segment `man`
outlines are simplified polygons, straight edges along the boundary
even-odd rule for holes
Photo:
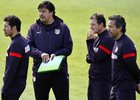
[[[136,86],[137,83],[137,89],[139,93],[139,87],[140,85],[138,84],[140,81],[139,82],[140,72],[136,62],[136,49],[134,44],[130,38],[125,34],[126,30],[126,24],[125,20],[122,16],[118,15],[114,15],[109,17],[108,27],[108,31],[109,31],[111,37],[115,38],[116,41],[115,42],[112,52],[112,67],[113,89],[111,97],[111,100],[136,100],[135,92]]]
[[[28,43],[27,43],[25,38],[21,36],[20,32],[21,22],[19,18],[14,15],[10,15],[4,18],[4,28],[3,28],[5,36],[9,36],[11,39],[12,40],[10,45],[7,51],[6,58],[6,62],[5,75],[3,79],[4,83],[4,84],[1,91],[2,96],[2,100],[18,100],[20,96],[24,90],[26,85],[27,71],[28,67],[28,63],[29,57],[28,52],[30,49]]]
[[[114,39],[110,37],[108,32],[106,29],[106,21],[103,15],[103,14],[94,13],[90,18],[90,29],[91,29],[89,33],[87,33],[87,47],[88,49],[87,62],[91,63],[89,71],[89,79],[88,96],[88,100],[109,100],[111,87],[111,53],[114,43]],[[99,35],[96,38],[95,34]]]
[[[34,88],[36,100],[48,100],[49,96],[50,89],[52,88],[53,91],[57,100],[69,100],[69,77],[67,67],[67,56],[69,56],[71,54],[72,50],[72,45],[73,45],[69,29],[66,24],[64,24],[62,20],[56,16],[55,15],[55,8],[53,4],[49,1],[44,1],[38,6],[39,14],[39,20],[31,26],[28,32],[27,39],[28,42],[31,47],[30,57],[31,56],[32,56],[34,61],[33,68],[33,76]],[[58,55],[62,55],[66,56],[59,71],[48,72],[44,73],[37,73],[39,67],[42,61],[45,63],[52,59],[55,56],[60,56]]]

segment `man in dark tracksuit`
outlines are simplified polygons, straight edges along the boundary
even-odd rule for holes
[[[31,48],[30,56],[34,57],[33,58],[34,63],[33,66],[33,74],[34,88],[36,100],[48,100],[49,96],[50,89],[52,88],[53,91],[57,100],[69,100],[69,77],[67,67],[67,56],[69,56],[71,54],[72,50],[72,45],[73,45],[69,29],[66,24],[64,24],[62,20],[56,16],[53,14],[55,14],[55,10],[54,6],[51,2],[47,1],[45,1],[41,3],[38,8],[39,12],[40,19],[30,27],[29,32],[28,30],[27,40]],[[60,56],[58,55],[62,55],[66,56],[59,71],[50,72],[42,73],[37,73],[39,67],[42,61],[45,62],[46,62],[51,59],[55,56]]]
[[[90,29],[91,29],[90,33],[87,34],[87,45],[88,49],[87,62],[91,63],[89,71],[89,79],[88,96],[88,100],[109,100],[111,87],[111,53],[114,43],[114,39],[110,37],[108,32],[105,27],[106,27],[106,22],[104,16],[101,14],[99,14],[95,13],[90,19],[90,25],[91,25]],[[96,38],[94,35],[96,32],[98,36]]]
[[[4,18],[4,29],[5,36],[9,36],[11,39],[12,40],[10,45],[7,51],[6,59],[6,63],[5,74],[4,79],[3,77],[4,84],[1,91],[2,96],[2,100],[18,100],[20,96],[24,90],[26,85],[27,71],[28,67],[28,63],[29,57],[28,52],[30,49],[28,44],[25,38],[21,36],[20,32],[20,28],[21,24],[20,19],[13,15],[10,15]]]
[[[126,25],[125,20],[122,16],[118,15],[114,15],[110,17],[109,16],[108,28],[109,26],[108,30],[110,34],[111,37],[115,38],[116,41],[115,42],[112,52],[112,75],[113,81],[112,79],[113,85],[113,90],[110,99],[113,100],[136,100],[135,92],[136,88],[136,83],[137,85],[137,90],[139,91],[140,84],[139,83],[140,71],[137,65],[136,60],[136,49],[134,44],[131,40],[127,35],[125,35],[126,30],[125,29]]]

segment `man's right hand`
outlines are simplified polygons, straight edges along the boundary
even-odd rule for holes
[[[42,53],[41,56],[43,62],[45,63],[49,61],[49,54],[46,53]]]
[[[94,31],[90,30],[87,34],[87,40],[94,39],[95,38],[94,35]]]
[[[140,95],[140,83],[136,85],[136,89],[137,93],[139,93]]]

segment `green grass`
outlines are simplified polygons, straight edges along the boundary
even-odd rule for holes
[[[126,20],[127,24],[127,30],[126,34],[133,40],[136,46],[138,53],[137,61],[139,66],[140,66],[140,61],[139,63],[140,57],[140,27],[140,19],[139,21],[140,15],[139,11],[140,9],[140,1],[138,0],[51,0],[54,4],[56,8],[56,15],[63,19],[70,29],[74,45],[72,54],[68,58],[69,69],[70,81],[70,100],[87,100],[88,75],[88,72],[89,66],[85,61],[85,56],[87,52],[86,47],[86,34],[89,30],[89,17],[94,13],[103,13],[108,23],[108,17],[115,14],[119,14],[124,16]],[[22,22],[22,28],[21,32],[24,37],[26,37],[29,28],[31,24],[35,22],[36,19],[38,19],[38,12],[37,8],[39,3],[43,1],[41,0],[9,0],[1,0],[0,7],[1,7],[0,12],[0,70],[0,87],[2,87],[2,80],[5,67],[5,59],[6,51],[11,41],[9,37],[8,38],[3,35],[3,18],[8,15],[11,14],[17,15],[21,20]],[[28,73],[27,85],[25,90],[20,99],[21,100],[35,100],[34,97],[34,93],[32,83],[32,58],[30,58],[30,63]],[[55,100],[54,97],[53,93],[51,91],[50,96],[50,100]],[[140,97],[137,93],[137,100],[140,100]]]

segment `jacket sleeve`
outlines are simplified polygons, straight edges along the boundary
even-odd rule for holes
[[[122,48],[123,58],[125,62],[130,70],[134,79],[135,79],[136,83],[140,83],[140,71],[136,62],[136,49],[133,45],[133,47],[129,44],[125,44]]]
[[[19,44],[14,44],[10,46],[9,52],[6,62],[6,67],[4,81],[3,90],[4,92],[8,90],[8,88],[11,88],[9,87],[13,84],[18,68],[20,67],[19,64],[21,59],[23,55],[22,56],[23,51],[21,50],[23,50],[20,46]]]
[[[63,47],[55,52],[55,54],[56,56],[61,55],[69,56],[71,54],[73,46],[72,38],[71,37],[69,28],[65,25],[66,26],[62,26],[62,30],[64,31],[63,38]]]
[[[33,36],[34,38],[34,31],[32,27],[32,25],[28,31],[27,38],[26,36],[27,41],[30,46],[30,49],[29,56],[37,58],[41,58],[41,55],[43,52],[37,49],[35,43]]]
[[[92,62],[97,63],[101,61],[107,57],[110,56],[114,43],[113,40],[112,40],[109,38],[104,38],[104,40],[103,38],[101,42],[100,40],[100,43],[98,47],[96,47],[96,50],[94,50],[93,45],[93,40],[87,40],[87,44],[88,52],[90,59]]]

